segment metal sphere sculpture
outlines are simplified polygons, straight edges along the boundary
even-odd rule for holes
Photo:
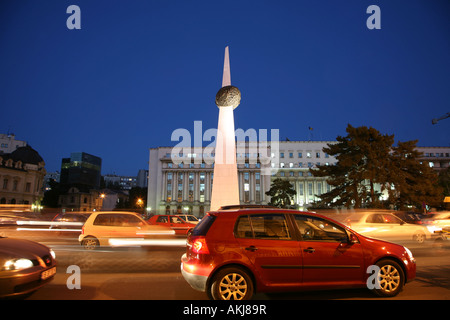
[[[221,107],[226,107],[233,106],[234,110],[240,103],[241,98],[241,94],[238,88],[230,85],[231,86],[227,86],[223,87],[217,92],[215,100],[216,105],[220,108]]]

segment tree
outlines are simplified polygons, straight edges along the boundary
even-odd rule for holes
[[[421,155],[416,149],[416,141],[398,142],[397,146],[393,147],[394,135],[383,135],[373,128],[361,127],[355,128],[348,124],[346,137],[337,136],[337,143],[328,145],[323,151],[339,160],[335,165],[320,165],[315,169],[311,169],[312,175],[320,177],[328,177],[327,183],[333,187],[331,191],[321,195],[319,204],[323,206],[342,206],[358,208],[363,207],[379,207],[384,204],[380,201],[380,193],[386,190],[389,196],[387,203],[401,209],[411,206],[419,208],[424,204],[437,205],[442,201],[442,190],[437,183],[437,174],[425,163],[419,161]],[[375,188],[376,183],[381,187],[378,193]]]
[[[272,182],[270,190],[265,193],[267,195],[271,197],[269,204],[280,208],[288,208],[291,206],[291,202],[296,192],[293,187],[289,181],[278,178]]]
[[[349,124],[346,130],[348,134],[344,137],[340,136],[337,137],[337,143],[329,144],[323,151],[336,158],[339,161],[333,165],[320,165],[315,169],[310,170],[315,177],[328,177],[327,183],[333,187],[331,191],[320,195],[322,205],[344,206],[357,208],[369,204],[374,207],[379,206],[379,193],[375,191],[375,184],[380,184],[384,190],[385,183],[389,174],[389,152],[394,139],[393,135],[383,135],[374,128],[360,127],[354,127]]]
[[[393,151],[391,155],[391,168],[390,181],[393,187],[389,189],[389,202],[399,209],[407,209],[407,207],[413,206],[420,209],[424,204],[435,206],[439,206],[443,199],[443,188],[438,183],[438,176],[430,166],[425,162],[420,162],[419,159],[422,154],[416,150],[417,139],[413,141],[399,142],[397,146],[393,147]]]
[[[65,192],[64,188],[62,187],[60,183],[56,182],[54,179],[50,179],[49,182],[50,189],[46,191],[45,190],[44,197],[42,202],[42,206],[43,205],[47,207],[55,208],[59,207],[58,200],[60,195],[64,194]]]
[[[450,196],[450,167],[447,167],[447,169],[441,171],[438,178],[439,182],[439,184],[443,189],[443,195],[446,196]]]
[[[129,190],[129,193],[128,200],[126,201],[119,200],[119,201],[116,206],[116,209],[136,209],[141,210],[146,207],[147,193],[147,188],[135,187],[134,187]]]

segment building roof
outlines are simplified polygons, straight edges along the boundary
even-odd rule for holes
[[[15,161],[22,161],[22,163],[34,164],[36,165],[42,162],[44,162],[43,158],[40,156],[38,152],[29,146],[23,146],[25,147],[20,147],[18,148],[10,154],[10,158],[14,160]]]

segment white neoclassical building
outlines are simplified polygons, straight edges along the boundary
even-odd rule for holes
[[[237,156],[240,204],[266,204],[271,200],[265,193],[270,189],[271,181],[277,178],[283,178],[289,180],[296,190],[294,202],[305,210],[321,193],[328,191],[330,187],[326,183],[326,179],[312,176],[309,170],[319,164],[335,163],[335,159],[323,152],[323,148],[335,141],[280,141],[276,149],[271,149],[269,145],[265,151],[256,153],[248,149],[237,147]],[[172,153],[173,147],[160,147],[150,149],[147,209],[154,214],[173,213],[191,213],[200,217],[209,210],[214,177],[214,155],[203,150],[203,154],[192,153]]]
[[[267,204],[271,199],[265,194],[270,188],[271,182],[278,177],[290,181],[296,191],[294,202],[300,209],[305,210],[323,193],[330,191],[330,187],[327,183],[325,177],[313,177],[309,170],[320,164],[334,164],[337,160],[324,152],[323,148],[330,144],[336,143],[336,141],[280,141],[276,148],[267,147],[266,152],[255,153],[243,148],[237,147],[237,156],[240,204]],[[155,214],[174,213],[191,213],[200,217],[210,209],[211,194],[214,178],[214,154],[209,150],[202,149],[204,155],[192,152],[172,154],[173,147],[160,147],[150,149],[148,180],[148,187],[147,210]],[[429,165],[438,171],[448,168],[450,164],[450,147],[416,147],[423,155],[420,161],[427,161]]]

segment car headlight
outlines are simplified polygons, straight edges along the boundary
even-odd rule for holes
[[[20,270],[30,268],[34,266],[33,262],[31,260],[23,258],[19,258],[21,259],[12,259],[5,262],[4,267],[5,270]]]
[[[50,248],[50,253],[53,259],[55,260],[56,259],[56,255],[54,251],[51,249]]]

